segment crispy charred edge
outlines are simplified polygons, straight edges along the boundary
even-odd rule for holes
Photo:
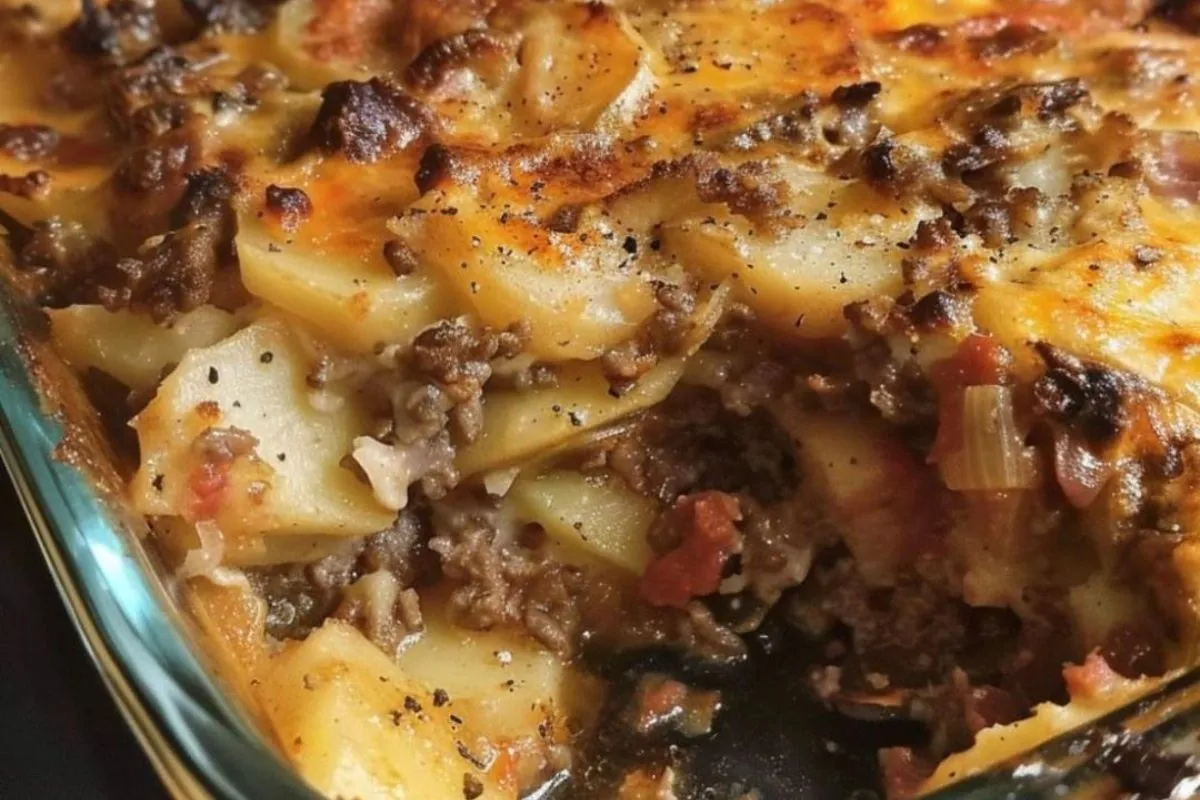
[[[728,135],[724,140],[715,143],[719,148],[736,152],[747,152],[772,143],[800,150],[800,155],[821,165],[833,162],[848,149],[862,148],[874,141],[879,134],[881,126],[875,114],[874,102],[882,91],[882,85],[875,80],[837,86],[826,99],[811,90],[806,90],[790,100],[785,108]]]
[[[32,199],[43,197],[49,193],[52,181],[51,174],[43,170],[33,170],[21,176],[0,174],[0,193],[5,193],[27,199]]]
[[[1080,434],[1091,444],[1102,446],[1115,440],[1129,425],[1129,405],[1153,392],[1145,382],[1130,374],[1095,362],[1086,362],[1046,342],[1039,342],[1034,348],[1046,365],[1046,372],[1033,385],[1035,412]]]
[[[182,6],[187,13],[202,30],[226,33],[244,34],[256,32],[267,23],[269,9],[275,4],[275,0],[186,0],[182,0]]]
[[[266,209],[278,218],[285,230],[295,230],[299,225],[310,217],[313,211],[313,206],[310,198],[302,189],[271,184],[265,189],[265,203]]]
[[[404,71],[405,84],[421,92],[434,92],[443,86],[455,72],[466,67],[475,59],[483,56],[505,54],[511,49],[510,42],[490,30],[470,29],[438,40],[424,48]]]
[[[1178,26],[1188,33],[1193,34],[1200,34],[1200,4],[1192,0],[1159,0],[1155,5],[1155,15],[1169,22]]]
[[[849,176],[861,176],[877,189],[899,196],[928,195],[944,203],[961,202],[965,197],[965,188],[986,183],[986,170],[1003,163],[1016,154],[1010,137],[1025,125],[1039,125],[1053,132],[1079,129],[1080,124],[1068,114],[1073,108],[1090,103],[1090,94],[1082,82],[1073,78],[1054,82],[1016,84],[966,96],[949,120],[953,129],[958,128],[958,139],[939,154],[918,153],[886,135],[857,153],[849,152],[841,167]]]
[[[102,6],[94,0],[82,0],[80,16],[64,31],[63,38],[69,49],[83,56],[98,57],[118,63],[123,63],[136,58],[161,42],[161,35],[153,4],[131,0],[117,0]]]
[[[231,177],[223,168],[213,167],[188,174],[185,193],[171,214],[171,221],[174,228],[144,253],[134,258],[122,258],[100,275],[96,290],[97,298],[109,311],[122,308],[145,309],[157,323],[169,320],[178,314],[195,309],[210,301],[219,269],[236,261],[233,240],[236,230],[236,217],[231,204],[236,187]]]
[[[385,79],[372,78],[365,82],[345,81],[329,84],[322,92],[322,103],[308,135],[309,145],[328,154],[341,154],[354,163],[368,164],[430,138],[436,130],[436,118],[432,111],[397,85]]]
[[[0,123],[0,151],[22,161],[33,161],[45,158],[53,153],[60,143],[61,137],[55,129],[46,125],[32,124],[12,125]]]

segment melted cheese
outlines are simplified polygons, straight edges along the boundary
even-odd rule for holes
[[[459,441],[453,467],[466,481],[527,465],[667,398],[725,309],[725,293],[783,349],[824,352],[853,330],[847,309],[861,303],[909,309],[935,289],[957,295],[970,310],[954,331],[989,334],[1013,353],[1018,381],[1036,381],[1045,368],[1037,343],[1128,374],[1154,396],[1175,440],[1194,436],[1200,400],[1200,110],[1200,49],[1192,38],[1149,14],[1149,2],[1018,0],[554,0],[286,0],[254,31],[203,28],[178,3],[159,3],[151,15],[162,36],[118,30],[89,57],[64,29],[76,12],[68,0],[37,3],[34,19],[0,1],[0,207],[23,284],[57,276],[53,336],[77,370],[99,369],[133,390],[158,392],[134,421],[143,451],[129,490],[136,508],[170,527],[198,521],[196,438],[212,427],[247,430],[258,444],[232,461],[215,515],[236,564],[302,559],[322,537],[359,537],[389,527],[397,503],[381,504],[344,463],[356,441],[392,434],[394,409],[369,408],[368,379],[348,378],[317,408],[308,393],[316,359],[411,380],[410,345],[422,331],[444,319],[525,333],[523,358],[556,367],[558,386],[485,388],[473,441]],[[441,631],[394,666],[347,628],[333,623],[263,667],[259,649],[243,668],[269,675],[264,705],[289,754],[317,787],[394,798],[457,791],[463,774],[446,724],[389,717],[403,686],[424,698],[449,648]],[[170,328],[130,301],[95,288],[126,274],[154,283],[152,254],[169,233],[217,223],[179,205],[187,173],[220,167],[232,180],[237,263],[199,304],[184,296]],[[793,418],[802,460],[851,529],[849,546],[883,586],[902,555],[872,538],[909,523],[861,499],[889,483],[872,426]],[[928,786],[939,786],[1100,713],[1145,687],[1128,683],[1092,705],[1040,706],[1029,720],[981,733],[975,748],[943,763]],[[615,386],[605,356],[653,338],[672,289],[713,297],[673,350],[653,353],[632,386]],[[1172,502],[1182,539],[1157,600],[1195,640],[1196,493]],[[453,673],[487,725],[514,739],[538,722],[517,706],[561,689],[562,667],[536,653],[527,670],[544,686],[499,702],[472,695],[473,670]],[[565,515],[557,496],[574,479],[538,484],[529,472],[513,484],[514,502],[563,542],[578,523],[630,506],[619,492],[590,500],[601,511]],[[656,509],[648,502],[627,518],[612,512],[590,554],[636,572],[651,555],[608,537],[643,536]],[[80,223],[112,258],[97,267],[36,238],[56,220]],[[405,108],[336,104],[340,93],[380,75]],[[893,361],[929,364],[936,348],[914,328],[891,340]],[[7,126],[53,127],[59,143],[42,154],[5,141]],[[186,295],[201,268],[181,256],[165,267],[159,291]],[[1111,562],[1123,530],[1095,510],[1083,520]],[[1031,573],[994,554],[988,597]],[[290,219],[266,199],[281,188],[302,190],[310,206]],[[490,774],[488,795],[513,796],[516,788]],[[929,243],[939,217],[954,241]],[[350,152],[361,139],[376,144],[369,156]],[[473,651],[503,637],[476,636]]]

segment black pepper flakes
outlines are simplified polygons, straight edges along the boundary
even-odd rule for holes
[[[156,491],[161,492],[164,486],[165,474],[157,473],[152,480],[152,486]]]
[[[470,773],[464,773],[463,780],[463,797],[467,800],[474,800],[482,795],[484,790],[482,782],[474,775]]]
[[[414,713],[419,713],[422,711],[422,707],[417,699],[409,695],[404,698],[404,706],[407,711]]]
[[[207,374],[207,378],[209,383],[214,385],[218,383],[220,378],[219,373],[216,367],[210,366]]]
[[[273,362],[274,356],[273,352],[269,351],[266,351],[261,354],[259,359],[260,363],[265,364],[269,364]]]
[[[446,705],[450,702],[450,698],[448,692],[440,688],[436,688],[433,693],[433,703],[435,707],[442,707]]]
[[[460,740],[456,740],[455,745],[459,755],[478,769],[485,769],[487,764],[471,753],[468,747]]]

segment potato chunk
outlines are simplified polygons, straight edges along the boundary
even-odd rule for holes
[[[637,575],[643,572],[652,555],[646,536],[660,509],[655,502],[634,492],[617,479],[599,480],[586,478],[578,472],[563,470],[550,472],[535,478],[520,478],[509,490],[508,498],[521,520],[540,524],[556,547],[560,560],[571,561],[573,556],[606,562]]]
[[[98,305],[76,305],[65,308],[48,310],[54,344],[74,369],[81,372],[93,368],[112,376],[132,389],[142,390],[155,386],[167,367],[179,362],[189,350],[210,346],[232,334],[237,329],[237,321],[231,313],[206,305],[182,315],[165,325],[157,325],[148,315],[127,311],[110,312]]]
[[[921,218],[921,207],[903,208],[871,192],[864,184],[834,182],[794,169],[778,176],[789,188],[788,210],[802,225],[773,232],[756,231],[747,219],[737,215],[707,213],[671,222],[662,228],[664,247],[689,269],[711,280],[730,280],[737,298],[751,306],[765,323],[790,336],[814,338],[839,336],[847,330],[843,310],[847,304],[883,294],[896,294],[902,287],[901,260],[905,252],[892,245],[910,238]]]
[[[375,800],[419,800],[464,797],[464,784],[477,780],[485,798],[516,798],[515,790],[476,762],[487,764],[486,747],[465,727],[452,723],[448,706],[435,704],[431,689],[399,668],[352,626],[331,620],[307,639],[277,657],[261,683],[260,698],[282,750],[306,780],[327,796]]]
[[[227,537],[270,533],[360,535],[386,528],[394,515],[377,504],[369,489],[339,464],[354,437],[366,428],[366,420],[349,400],[333,411],[318,411],[308,399],[305,380],[308,364],[288,326],[276,320],[262,320],[212,347],[191,351],[160,387],[156,397],[135,420],[143,461],[129,489],[136,509],[143,514],[214,518]],[[258,440],[253,453],[238,455],[223,473],[210,480],[203,475],[204,464],[194,442],[210,428],[241,429]]]
[[[351,352],[369,354],[378,344],[407,344],[422,329],[441,317],[442,308],[434,281],[422,273],[397,277],[381,264],[371,264],[341,252],[325,253],[270,233],[262,226],[244,223],[237,242],[243,282],[251,293],[303,319],[335,344]]]
[[[629,414],[657,403],[667,396],[682,375],[684,363],[682,359],[669,359],[663,361],[641,378],[633,389],[618,398],[610,396],[608,383],[596,364],[571,365],[560,371],[557,386],[523,392],[515,391],[497,392],[488,396],[485,408],[483,433],[475,442],[459,451],[456,464],[463,475],[471,475],[514,464],[528,456],[565,442],[576,435],[615,421]]]
[[[549,719],[561,724],[569,717],[589,718],[598,685],[522,632],[510,630],[474,631],[455,626],[446,616],[444,605],[436,595],[423,605],[425,629],[417,640],[402,651],[396,662],[406,673],[432,687],[446,690],[452,707],[480,734],[497,743],[539,736],[538,724]],[[566,733],[560,726],[558,734]]]
[[[525,320],[532,330],[526,351],[542,360],[591,359],[633,335],[638,325],[656,309],[650,280],[627,263],[627,254],[607,242],[616,234],[596,229],[588,235],[555,233],[527,219],[505,215],[483,198],[460,186],[431,192],[404,216],[392,220],[388,226],[410,246],[420,263],[435,271],[481,321],[498,329]]]

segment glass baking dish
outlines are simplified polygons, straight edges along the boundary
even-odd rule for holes
[[[145,524],[123,506],[101,436],[91,425],[85,399],[72,391],[72,382],[53,380],[64,369],[37,333],[39,315],[0,290],[0,451],[57,587],[84,644],[121,713],[140,742],[169,793],[179,799],[258,800],[265,797],[318,798],[268,744],[244,712],[226,694],[188,622],[139,540]]]
[[[11,476],[57,586],[83,642],[116,703],[172,797],[247,800],[319,797],[288,766],[225,688],[199,641],[199,636],[140,540],[146,531],[144,521],[125,507],[106,443],[88,403],[41,335],[43,316],[0,286],[0,455]],[[1200,671],[1194,670],[1163,684],[1161,689],[1078,730],[1050,740],[1035,751],[937,793],[938,800],[1000,800],[1004,798],[1112,797],[1114,766],[1134,743],[1139,755],[1174,765],[1196,750],[1200,728]],[[1200,796],[1200,782],[1182,770],[1171,799]],[[570,798],[570,792],[547,787],[537,795]]]

